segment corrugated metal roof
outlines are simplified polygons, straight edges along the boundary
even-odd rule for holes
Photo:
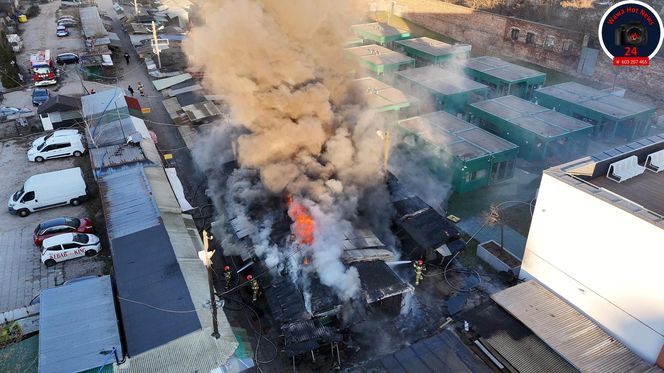
[[[127,170],[105,175],[99,179],[99,185],[102,202],[106,216],[107,229],[110,240],[126,236],[157,225],[161,223],[160,213],[152,197],[152,192],[142,166],[138,166]]]
[[[139,139],[144,137],[137,128],[133,119],[134,118],[127,115],[123,118],[111,121],[94,122],[88,121],[90,126],[88,131],[86,132],[88,144],[92,145],[94,147],[100,147],[104,146],[124,144],[131,135],[136,136],[137,132],[140,136]]]
[[[351,266],[357,269],[361,283],[362,290],[365,300],[369,304],[374,303],[390,297],[399,295],[407,292],[411,292],[415,289],[411,285],[402,281],[396,274],[384,261],[378,260],[354,263]]]
[[[95,174],[98,177],[104,174],[108,168],[114,168],[137,163],[142,163],[147,161],[139,144],[121,144],[119,145],[114,145],[98,148],[90,148],[89,150]]]
[[[79,372],[97,368],[106,363],[114,363],[114,357],[109,355],[115,346],[120,361],[124,355],[120,340],[112,286],[110,276],[103,276],[44,290],[40,296],[39,335],[39,372],[44,373]]]
[[[491,296],[497,303],[532,330],[539,337],[553,349],[578,369],[585,372],[621,373],[628,372],[661,372],[661,370],[652,367],[582,314],[536,281],[532,280],[496,293]]]
[[[83,34],[86,38],[94,38],[92,37],[101,38],[106,37],[108,34],[104,26],[99,13],[98,9],[95,5],[94,7],[79,8],[81,22],[81,26]]]
[[[494,354],[502,358],[517,371],[521,373],[541,373],[545,372],[566,373],[579,372],[575,368],[535,335],[524,325],[513,317],[496,303],[491,301],[487,301],[469,310],[462,312],[457,319],[468,321],[481,339],[482,344],[494,350]]]

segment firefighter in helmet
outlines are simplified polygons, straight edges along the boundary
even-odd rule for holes
[[[224,267],[224,272],[225,288],[226,290],[230,289],[231,285],[232,277],[231,267],[227,265],[225,266]]]
[[[416,286],[420,284],[420,283],[423,279],[423,274],[426,270],[423,260],[420,259],[413,263],[413,264],[415,271],[415,282]]]
[[[256,302],[258,298],[260,289],[257,279],[253,278],[251,274],[246,277],[247,281],[249,281],[251,285],[252,293],[252,302]]]

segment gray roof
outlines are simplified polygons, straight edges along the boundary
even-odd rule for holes
[[[458,319],[467,321],[482,339],[482,343],[496,351],[498,356],[502,357],[517,371],[521,373],[542,373],[547,372],[566,373],[579,372],[575,368],[535,335],[524,325],[513,317],[497,304],[492,301],[488,301],[459,314]]]
[[[489,75],[490,75],[507,82],[515,83],[541,77],[542,81],[546,78],[546,73],[541,72],[518,65],[504,61],[498,58],[489,56],[481,56],[465,61],[463,65],[467,68]]]
[[[137,143],[125,143],[95,148],[89,148],[95,178],[98,178],[106,174],[133,167],[139,164],[147,166],[161,164],[161,160],[155,145],[150,139],[145,139]]]
[[[44,373],[78,372],[99,368],[102,364],[115,362],[110,351],[115,347],[121,360],[124,354],[120,340],[112,286],[110,276],[102,276],[48,289],[42,291],[40,297],[39,332],[39,372]]]
[[[491,114],[525,130],[535,134],[540,137],[549,138],[564,136],[577,131],[591,131],[592,125],[588,123],[552,110],[515,96],[505,96],[471,104],[471,106],[487,113]]]
[[[99,123],[93,123],[89,122],[89,131],[86,132],[87,136],[88,144],[93,147],[99,147],[111,145],[118,145],[126,143],[128,138],[132,135],[139,139],[143,137],[138,130],[132,117],[128,116],[126,117],[108,122],[102,121]]]
[[[404,93],[404,92],[372,77],[365,77],[353,81],[353,83],[360,91],[367,102],[369,108],[377,111],[386,110],[395,110],[407,107],[418,101],[417,99]]]
[[[466,44],[457,44],[453,45],[440,41],[426,37],[421,37],[417,38],[414,38],[396,41],[395,43],[403,46],[404,47],[413,49],[435,57],[458,54],[461,53],[467,53],[471,51],[471,46]]]
[[[390,25],[383,23],[373,22],[375,23],[357,24],[351,26],[351,30],[357,33],[363,33],[374,36],[399,36],[404,35],[408,36],[411,33],[407,30],[399,29]]]
[[[110,240],[129,235],[155,226],[161,223],[159,211],[152,197],[152,192],[142,166],[102,176],[99,180],[100,193],[105,210],[108,235]]]
[[[612,338],[597,325],[570,305],[536,281],[531,280],[493,294],[491,297],[506,310],[529,328],[540,338],[559,354],[582,372],[603,372],[607,373],[638,372],[662,372],[662,370],[652,367],[618,341]]]
[[[348,48],[345,49],[345,51],[356,58],[378,66],[385,65],[394,65],[409,64],[414,62],[414,59],[406,55],[375,44],[366,45]]]
[[[448,69],[443,69],[436,66],[431,65],[397,72],[396,75],[416,83],[427,88],[433,93],[444,95],[452,95],[461,93],[479,91],[488,89],[487,86],[467,78],[455,71]]]
[[[79,9],[80,14],[81,24],[83,34],[86,38],[90,38],[94,37],[101,38],[106,37],[108,34],[104,26],[98,11],[98,9],[95,5],[94,7],[87,7]]]
[[[567,82],[538,89],[535,95],[546,95],[581,106],[587,109],[614,119],[619,120],[650,112],[654,112],[656,108],[636,101],[614,95],[609,92],[603,91],[574,82]]]
[[[111,114],[119,110],[123,113],[126,113],[129,108],[124,96],[124,91],[120,88],[115,88],[84,96],[81,98],[82,102],[83,113],[87,120],[97,122],[101,114]]]
[[[420,341],[391,354],[376,358],[358,367],[349,370],[352,372],[385,372],[389,373],[398,372],[437,373],[443,372],[466,373],[489,373],[493,371],[466,346],[452,330],[446,329],[438,334]]]
[[[402,120],[398,122],[400,127],[416,135],[430,144],[452,155],[467,161],[473,159],[518,148],[512,143],[456,117],[446,112],[435,112]]]
[[[57,94],[52,96],[45,102],[38,107],[37,114],[50,113],[64,111],[81,111],[81,98]]]

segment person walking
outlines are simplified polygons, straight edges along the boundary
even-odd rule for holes
[[[140,95],[144,97],[145,95],[144,88],[143,84],[139,81],[137,84],[138,89],[140,93]]]
[[[125,61],[126,59],[126,61],[127,66],[130,62],[130,56],[126,51],[124,54]]]
[[[128,90],[132,97],[134,96],[134,90],[131,86],[130,84],[128,87]]]

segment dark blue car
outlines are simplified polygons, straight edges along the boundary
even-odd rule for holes
[[[32,102],[34,106],[38,106],[43,103],[49,99],[49,93],[47,89],[43,88],[34,88],[32,92]]]

